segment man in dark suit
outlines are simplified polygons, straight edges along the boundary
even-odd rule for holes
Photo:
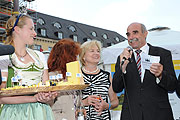
[[[113,89],[116,93],[121,92],[125,87],[125,94],[122,109],[121,116],[121,120],[174,120],[172,110],[168,98],[168,92],[176,89],[177,78],[176,78],[173,65],[172,60],[171,52],[165,49],[159,47],[155,47],[151,45],[146,42],[146,38],[148,33],[145,26],[140,23],[133,23],[128,26],[127,31],[127,36],[129,45],[134,49],[132,50],[127,49],[129,48],[125,48],[118,58],[115,68],[115,73],[113,77],[113,81],[112,83]],[[142,61],[142,56],[149,56],[145,61],[150,64],[148,70],[148,65]],[[140,57],[137,56],[139,55],[135,51],[140,50]],[[149,61],[154,57],[154,61],[159,61],[157,62],[153,62]],[[139,63],[135,60],[138,59],[140,58]]]
[[[2,82],[1,70],[0,71],[0,86]]]
[[[180,98],[180,74],[179,74],[178,78],[177,89],[176,87],[176,92],[179,98]]]

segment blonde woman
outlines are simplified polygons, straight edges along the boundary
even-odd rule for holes
[[[83,103],[86,109],[87,115],[87,120],[93,120],[91,119],[102,120],[109,120],[111,119],[110,112],[109,110],[114,108],[118,106],[119,102],[119,101],[116,94],[113,90],[112,87],[112,79],[110,73],[101,69],[98,68],[98,64],[100,60],[101,44],[100,42],[96,40],[91,40],[93,41],[88,41],[82,44],[81,47],[82,50],[80,54],[80,60],[82,64],[82,71],[85,84],[86,83],[90,84],[90,86],[86,88],[82,91],[83,95]],[[109,101],[108,102],[108,97],[111,100]]]
[[[8,81],[4,83],[0,86],[2,87],[11,87],[14,85],[11,80],[17,76],[20,76],[22,79],[19,85],[23,85],[30,86],[36,84],[38,84],[41,80],[44,84],[48,78],[48,69],[47,64],[44,58],[44,55],[38,51],[35,51],[26,47],[26,45],[32,45],[34,41],[34,37],[36,36],[36,32],[34,30],[34,25],[33,21],[30,16],[22,14],[18,15],[15,15],[10,18],[7,22],[6,27],[6,32],[7,38],[6,43],[14,46],[16,52],[11,55],[0,56],[0,67],[2,71],[2,77]],[[57,93],[55,92],[50,92],[46,93],[40,93],[33,95],[15,96],[3,97],[5,96],[0,96],[0,104],[4,104],[4,105],[1,112],[0,117],[1,120],[54,120],[53,114],[51,109],[49,105],[57,95]]]

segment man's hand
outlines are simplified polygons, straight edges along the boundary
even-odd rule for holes
[[[130,53],[128,48],[125,48],[121,54],[120,55],[120,62],[121,60],[120,65],[121,68],[121,64],[122,66],[122,72],[125,72],[127,64],[129,63],[129,60],[127,59],[131,58],[132,52],[131,50]],[[122,61],[124,61],[123,65],[122,65]],[[124,58],[125,60],[126,61],[123,60]]]
[[[150,68],[150,72],[160,79],[160,81],[162,77],[163,65],[159,63],[152,63],[151,67]]]

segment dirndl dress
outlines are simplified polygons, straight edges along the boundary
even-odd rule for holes
[[[32,57],[35,62],[31,62],[27,64],[21,64],[19,60],[15,54],[15,53],[9,56],[10,65],[8,65],[8,74],[7,87],[10,87],[14,85],[11,80],[13,77],[17,77],[17,76],[21,78],[19,85],[25,85],[30,86],[36,84],[37,84],[42,80],[42,76],[44,68],[44,65],[42,61],[40,60],[43,59],[39,57],[41,53],[36,52],[33,50],[27,48],[27,50],[28,54]],[[51,107],[47,104],[36,102],[37,103],[33,103],[13,104],[4,104],[0,115],[0,120],[54,120],[54,116]]]

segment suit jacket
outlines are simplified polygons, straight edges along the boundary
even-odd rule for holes
[[[124,77],[125,84],[126,86],[125,95],[123,103],[121,116],[121,120],[142,120],[142,116],[144,116],[144,120],[174,120],[173,117],[172,111],[168,98],[168,91],[174,91],[176,88],[177,79],[175,75],[174,69],[172,61],[172,57],[170,51],[167,50],[159,47],[155,47],[148,44],[149,46],[149,55],[158,56],[160,56],[160,62],[163,66],[162,79],[161,79],[159,84],[157,84],[156,79],[156,77],[149,70],[145,70],[143,82],[142,84],[141,81],[137,68],[136,62],[134,57],[134,53],[132,56],[133,61],[127,65],[126,69],[126,73],[124,75],[122,72],[120,69],[120,57],[118,57],[117,62],[115,68],[115,72],[113,77],[113,81],[112,83],[113,89],[116,93],[121,92],[124,88],[123,79],[123,75]],[[132,115],[133,119],[130,119]],[[129,105],[128,103],[129,100]]]
[[[179,98],[180,98],[180,73],[178,77],[178,82],[176,90],[176,92]]]
[[[2,82],[1,70],[0,71],[0,86]]]

